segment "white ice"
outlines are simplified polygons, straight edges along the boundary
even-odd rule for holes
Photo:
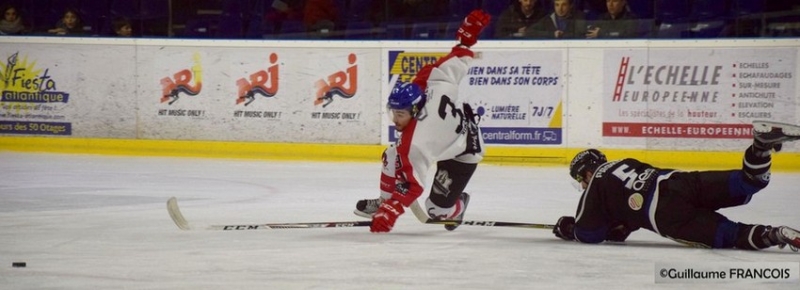
[[[344,228],[219,231],[202,230],[210,224],[348,221],[364,220],[351,213],[357,199],[377,197],[379,163],[328,163],[42,154],[3,152],[0,161],[0,289],[560,289],[798,289],[798,285],[761,283],[655,284],[656,263],[763,262],[800,262],[800,254],[775,248],[759,252],[695,249],[686,247],[643,230],[633,233],[626,244],[586,245],[558,240],[549,230],[466,226],[449,233],[439,225],[423,225],[408,211],[389,234],[371,234],[367,227]],[[579,193],[570,185],[565,167],[521,167],[480,165],[466,191],[473,194],[466,219],[508,221],[553,224],[561,215],[574,215]],[[735,221],[800,227],[800,173],[775,173],[770,187],[757,194],[749,205],[722,212]],[[165,203],[170,196],[177,197],[184,215],[197,230],[180,231],[167,214]],[[12,262],[27,262],[27,268],[11,268]]]

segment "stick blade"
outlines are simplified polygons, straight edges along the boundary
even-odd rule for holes
[[[174,223],[182,230],[189,230],[191,229],[187,221],[179,210],[176,197],[171,197],[167,202],[167,209],[170,216]]]

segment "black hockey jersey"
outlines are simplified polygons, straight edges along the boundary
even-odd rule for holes
[[[577,240],[586,243],[599,243],[605,240],[609,228],[621,224],[632,230],[643,228],[649,229],[658,233],[657,227],[654,222],[659,191],[658,186],[661,181],[667,179],[674,170],[660,169],[634,159],[629,158],[603,164],[596,170],[592,179],[583,193],[577,211],[574,233]]]

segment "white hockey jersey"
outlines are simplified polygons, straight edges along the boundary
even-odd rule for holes
[[[383,155],[383,169],[381,179],[381,194],[384,199],[391,197],[401,202],[406,208],[419,197],[427,187],[425,183],[429,169],[439,161],[454,159],[463,163],[475,164],[482,160],[484,154],[482,138],[476,117],[469,106],[458,94],[459,83],[466,74],[473,57],[473,51],[461,46],[455,46],[450,53],[432,65],[427,66],[420,70],[413,82],[422,88],[426,95],[426,103],[417,118],[411,120],[395,144],[386,149]]]

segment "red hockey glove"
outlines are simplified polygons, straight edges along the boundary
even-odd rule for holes
[[[387,232],[391,231],[398,217],[404,213],[404,209],[401,203],[394,199],[388,199],[381,203],[377,211],[373,216],[372,223],[370,227],[370,231],[376,233]]]
[[[562,216],[557,222],[552,232],[558,237],[562,239],[570,241],[575,239],[574,232],[575,218],[570,216]]]
[[[469,47],[473,46],[477,42],[478,36],[481,32],[489,23],[491,19],[491,15],[486,13],[482,10],[473,10],[464,20],[461,25],[456,34],[458,41],[463,45]]]

